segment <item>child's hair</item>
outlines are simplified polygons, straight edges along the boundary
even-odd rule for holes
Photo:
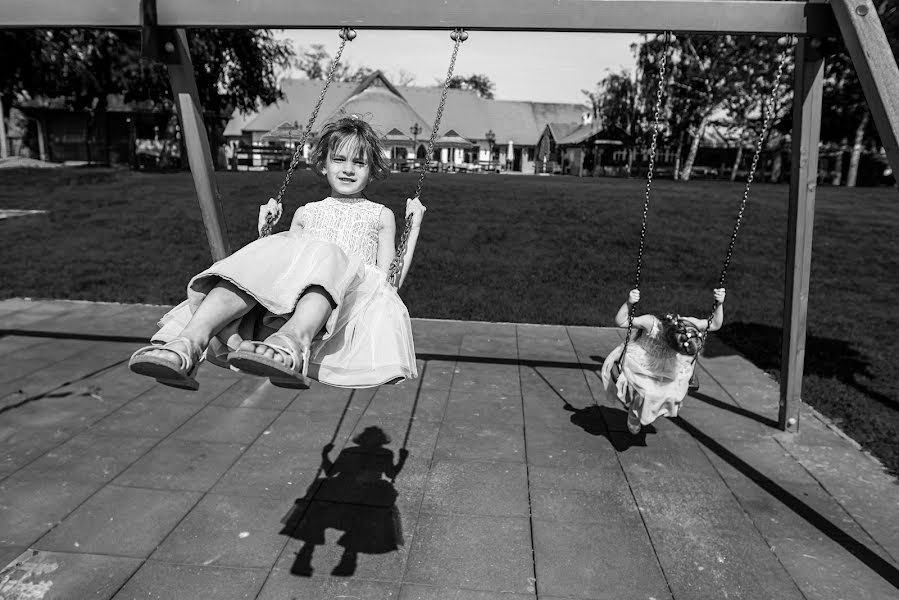
[[[355,116],[341,118],[327,124],[323,128],[311,151],[310,161],[316,173],[321,173],[324,168],[328,156],[339,150],[349,157],[362,157],[370,167],[370,179],[378,179],[389,173],[390,167],[384,155],[384,151],[380,138],[369,124],[360,118]]]
[[[700,350],[702,346],[702,335],[698,327],[677,315],[671,314],[667,314],[660,319],[662,326],[662,337],[670,347],[679,353],[691,356],[695,356]]]

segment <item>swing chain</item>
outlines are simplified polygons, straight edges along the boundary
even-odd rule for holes
[[[297,145],[285,178],[275,198],[276,202],[280,206],[294,171],[299,163],[308,136],[313,126],[332,80],[346,43],[353,40],[356,36],[356,31],[346,26],[340,30],[339,35],[341,42],[332,63],[318,99],[304,130],[300,141]],[[269,236],[275,221],[275,216],[269,213],[260,234],[260,238]]]
[[[776,71],[772,88],[764,103],[764,114],[763,123],[756,140],[755,149],[732,234],[729,243],[718,283],[718,288],[724,288],[728,270],[747,203],[751,187],[763,147],[773,120],[777,93],[786,63],[793,36],[788,36],[787,41],[782,44],[783,48]],[[702,333],[700,349],[704,344],[718,306],[716,302],[707,320],[707,326]]]
[[[422,165],[415,193],[414,198],[420,198],[424,180],[430,166],[433,154],[433,150],[443,112],[457,57],[460,46],[468,37],[468,33],[459,27],[451,33],[451,37],[454,41],[454,46],[447,74],[429,141],[425,160]],[[412,214],[406,216],[403,231],[394,258],[389,267],[387,279],[392,286],[398,287],[402,271],[407,244],[412,228]]]
[[[665,75],[667,66],[667,59],[673,35],[669,32],[664,33],[664,47],[659,62],[659,78],[657,86],[655,107],[648,166],[639,245],[634,289],[639,289],[642,269],[642,261],[644,253],[648,214],[657,147],[657,143],[660,126]],[[618,360],[619,372],[626,352],[628,343],[632,333],[635,310],[635,304],[629,305],[628,326],[623,348]]]

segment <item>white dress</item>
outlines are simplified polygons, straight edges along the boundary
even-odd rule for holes
[[[304,206],[304,226],[254,241],[193,277],[188,286],[188,299],[161,318],[159,331],[152,340],[165,342],[177,337],[205,296],[224,278],[252,296],[259,304],[248,313],[225,326],[210,344],[206,359],[226,367],[225,357],[244,340],[263,340],[281,327],[292,314],[301,294],[311,286],[320,286],[329,294],[335,306],[323,329],[312,343],[309,376],[328,385],[353,388],[370,387],[417,377],[415,354],[408,311],[394,288],[386,281],[386,273],[376,266],[380,216],[384,206],[365,199],[335,199],[330,197]]]

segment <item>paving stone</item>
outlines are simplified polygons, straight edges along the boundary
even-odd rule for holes
[[[144,487],[169,490],[206,491],[212,487],[226,471],[230,468],[246,447],[238,444],[225,444],[168,439],[162,442],[125,471],[114,480],[115,485]]]
[[[527,427],[527,461],[529,465],[555,467],[587,467],[610,468],[618,467],[618,459],[614,447],[605,436],[588,432],[570,425],[568,428],[560,429],[537,426]]]
[[[457,362],[451,389],[453,393],[464,392],[480,394],[487,396],[498,395],[520,395],[520,381],[517,364],[501,364],[479,363],[459,361]]]
[[[899,560],[899,523],[896,518],[899,501],[899,489],[894,478],[890,477],[879,463],[849,445],[819,446],[807,446],[795,444],[784,444],[788,452],[798,460],[823,486],[895,560]]]
[[[273,386],[268,379],[264,379],[249,377],[239,379],[211,402],[211,405],[232,408],[255,408],[282,411],[298,397],[298,391]]]
[[[357,404],[363,401],[361,396],[368,396],[367,392],[329,386],[312,380],[310,389],[304,390],[296,390],[294,398],[289,406],[288,410],[297,410],[304,411],[312,409],[322,409],[327,410],[329,406],[333,409],[341,410],[352,397],[352,403]]]
[[[595,600],[617,600],[623,598],[669,598],[668,588],[645,529],[614,523],[564,523],[535,520],[533,526],[537,589],[540,597],[547,595]]]
[[[0,546],[0,571],[22,554],[26,549],[25,547],[17,546]]]
[[[8,567],[0,573],[0,580],[4,580],[3,597],[12,599],[39,598],[43,600],[69,600],[90,598],[100,600],[108,600],[140,566],[140,560],[130,558],[84,554],[74,554],[28,550],[15,561],[16,565]]]
[[[524,444],[524,436],[521,425],[462,420],[445,420],[441,427],[434,453],[435,458],[445,459],[525,462]]]
[[[658,557],[675,597],[720,599],[721,589],[727,589],[731,598],[801,599],[801,594],[788,574],[730,492],[699,489],[670,492],[656,490],[648,491],[635,489],[638,503]]]
[[[161,438],[167,436],[200,410],[199,406],[191,404],[182,404],[174,402],[160,401],[143,395],[128,403],[96,423],[92,428],[93,431],[105,433],[128,434],[139,436]]]
[[[126,364],[103,371],[96,375],[69,386],[81,393],[86,391],[100,398],[111,405],[119,407],[150,390],[158,385],[152,378],[138,376],[129,371]]]
[[[26,350],[34,348],[43,344],[52,344],[52,340],[41,337],[35,337],[19,335],[6,336],[0,337],[0,356],[8,356],[4,361],[4,368],[0,372],[0,379],[5,379],[7,375],[12,370],[7,371],[6,362],[20,355]]]
[[[61,301],[69,310],[38,322],[29,324],[25,328],[47,333],[60,332],[70,334],[109,335],[121,335],[122,330],[127,328],[131,317],[134,312],[130,305],[122,304],[69,301]],[[110,321],[120,315],[124,318],[119,323],[126,326],[113,329],[110,325]]]
[[[455,375],[457,362],[454,360],[429,360],[425,361],[420,359],[417,362],[421,386],[420,387],[422,391],[435,390],[447,390],[451,389],[452,381]],[[406,381],[399,385],[404,386],[408,386],[418,382],[410,382]]]
[[[268,568],[273,566],[286,541],[282,531],[283,526],[281,520],[291,503],[282,499],[230,496],[207,494],[185,517],[152,555],[152,559],[183,564]]]
[[[532,394],[549,392],[556,396],[559,401],[576,408],[584,408],[595,404],[593,396],[585,378],[584,372],[580,369],[541,366],[533,367],[521,366],[521,375],[522,395],[526,397]]]
[[[301,449],[308,450],[312,449],[319,450],[329,442],[339,446],[345,442],[362,412],[362,407],[352,404],[346,414],[341,415],[340,409],[332,406],[322,406],[308,407],[304,411],[294,410],[286,410],[271,423],[256,443],[280,448]]]
[[[29,466],[29,470],[41,474],[49,479],[67,479],[103,482],[109,481],[148,451],[154,445],[159,441],[155,438],[148,438],[130,435],[106,434],[87,431],[74,437],[43,455]]]
[[[601,366],[605,358],[623,339],[624,331],[617,328],[607,327],[602,328],[581,326],[566,326],[568,335],[579,361],[586,365]]]
[[[276,565],[276,569],[307,577],[313,574],[399,582],[403,576],[418,517],[418,503],[409,503],[399,500],[393,506],[374,506],[316,501],[310,503],[299,519],[290,519],[297,524]],[[349,556],[345,559],[347,551],[356,553],[355,565]]]
[[[399,600],[526,600],[535,598],[534,594],[514,594],[506,592],[487,592],[454,588],[425,586],[418,584],[403,584],[400,590]]]
[[[175,598],[197,600],[250,600],[254,599],[264,583],[267,571],[257,569],[240,569],[169,564],[156,561],[147,561],[115,596],[113,600],[166,600]]]
[[[541,394],[524,392],[523,397],[523,410],[525,422],[529,428],[536,426],[543,428],[565,429],[571,426],[578,415],[583,416],[593,414],[596,409],[592,407],[581,409],[568,405],[553,392],[546,391]],[[597,423],[599,431],[605,431],[605,426],[600,418]]]
[[[55,429],[44,429],[28,427],[16,427],[5,425],[0,425],[0,478],[7,476],[35,460],[46,452],[69,439],[71,433]]]
[[[627,481],[620,469],[544,467],[530,466],[529,471],[531,509],[533,517],[544,521],[616,523],[627,523],[638,528],[642,527],[641,518]]]
[[[39,369],[56,364],[67,358],[75,356],[91,347],[93,343],[80,340],[53,340],[46,343],[31,345],[15,355],[5,359],[0,367],[0,382],[4,382],[4,393],[10,389],[20,389],[22,383],[30,380],[23,379],[24,376],[35,373]]]
[[[432,457],[434,449],[441,426],[440,421],[414,419],[410,422],[411,413],[407,408],[407,413],[401,416],[373,414],[367,411],[357,421],[346,445],[347,449],[358,448],[362,438],[356,439],[367,429],[371,427],[378,429],[389,439],[383,447],[397,451],[404,446],[410,454],[419,457]]]
[[[450,393],[449,388],[443,389],[425,389],[419,390],[410,387],[402,388],[398,386],[385,386],[380,388],[365,412],[369,416],[381,416],[399,419],[406,423],[411,416],[416,422],[427,421],[433,421],[438,422],[443,419]]]
[[[206,406],[175,431],[171,436],[178,439],[226,443],[229,442],[249,444],[255,440],[280,413],[281,411],[252,408],[228,408],[216,406]]]
[[[528,360],[577,362],[578,360],[565,326],[518,324],[516,328],[520,359]]]
[[[522,403],[520,395],[487,394],[452,391],[450,395],[446,406],[445,419],[456,421],[468,419],[487,423],[516,424],[523,425]]]
[[[686,436],[655,436],[644,446],[636,445],[619,454],[619,459],[632,487],[648,490],[673,491],[694,488],[708,488],[717,492],[725,488],[724,483],[715,468],[694,440]]]
[[[155,384],[139,398],[145,401],[177,403],[183,405],[188,405],[198,409],[216,399],[238,381],[230,375],[218,378],[206,377],[198,374],[197,379],[200,384],[199,390],[193,391],[185,390],[157,383],[153,379],[133,374],[130,376],[149,380]],[[224,370],[215,368],[216,372]]]
[[[30,305],[17,311],[5,314],[0,317],[0,328],[5,329],[34,329],[43,322],[71,311],[72,307],[70,304],[57,301],[31,301]]]
[[[459,350],[460,357],[486,357],[494,359],[510,359],[514,360],[518,358],[517,339],[515,333],[515,326],[511,324],[505,324],[503,331],[492,333],[487,332],[469,333],[463,337]]]
[[[425,319],[412,319],[413,336],[415,341],[415,349],[417,354],[430,354],[457,355],[463,338],[466,332],[470,330],[468,322],[460,321]]]
[[[525,593],[534,576],[529,523],[527,518],[507,518],[464,515],[433,515],[422,511],[410,552],[404,582],[461,587],[466,589]]]
[[[9,298],[0,301],[0,318],[14,312],[30,308],[34,304],[33,300],[22,298]]]
[[[396,600],[399,584],[395,582],[369,581],[354,577],[350,579],[318,576],[306,577],[294,575],[287,570],[277,569],[271,573],[257,600],[322,600],[345,599],[383,600]]]
[[[200,498],[200,494],[195,492],[167,491],[121,487],[109,485],[99,491],[67,517],[60,524],[34,544],[35,548],[42,550],[123,556],[137,558],[147,558],[157,546]]]
[[[316,480],[321,463],[320,453],[317,449],[287,448],[272,447],[257,443],[251,446],[221,478],[212,489],[213,493],[274,498],[292,498],[304,496],[309,488]]]
[[[67,516],[73,510],[98,489],[99,483],[52,480],[28,473],[24,470],[0,482],[0,544],[25,546],[29,545]]]
[[[433,463],[421,510],[436,514],[467,514],[491,516],[529,516],[528,478],[525,464],[507,462],[493,463],[438,460]]]

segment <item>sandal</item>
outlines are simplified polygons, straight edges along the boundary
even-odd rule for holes
[[[249,350],[237,350],[228,354],[228,362],[231,366],[240,370],[257,376],[268,377],[272,384],[279,387],[294,389],[309,389],[309,380],[307,374],[309,365],[310,351],[309,347],[300,349],[296,341],[288,335],[277,331],[264,341],[251,341],[256,345],[271,349],[282,357],[283,362],[279,362],[273,359]]]
[[[194,379],[198,368],[206,353],[193,345],[187,338],[179,337],[164,344],[154,344],[140,348],[132,354],[129,364],[129,369],[135,373],[155,378],[160,383],[182,389],[194,391],[198,390],[200,384]],[[159,356],[147,356],[146,353],[153,350],[165,350],[176,355],[181,360],[177,361]],[[189,354],[174,346],[181,343],[188,348]]]

